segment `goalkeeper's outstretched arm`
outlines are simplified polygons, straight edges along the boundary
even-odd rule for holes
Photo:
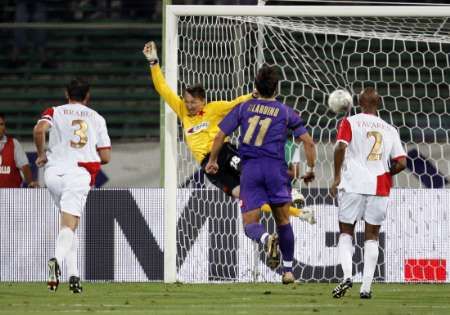
[[[152,41],[144,45],[143,53],[148,61],[149,61],[152,79],[154,85],[156,90],[159,94],[164,100],[175,112],[179,117],[183,109],[184,104],[182,99],[169,87],[162,73],[159,63],[156,44]]]

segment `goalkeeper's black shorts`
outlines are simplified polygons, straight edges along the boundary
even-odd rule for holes
[[[240,160],[237,148],[233,144],[226,142],[221,149],[219,153],[218,159],[219,171],[215,174],[209,174],[205,172],[205,168],[209,160],[210,152],[206,155],[201,164],[202,169],[210,182],[230,196],[232,195],[232,190],[236,187],[240,185]]]

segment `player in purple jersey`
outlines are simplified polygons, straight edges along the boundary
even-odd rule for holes
[[[220,130],[214,141],[206,171],[213,174],[218,171],[217,157],[226,137],[240,126],[241,134],[239,141],[239,152],[241,160],[241,190],[240,194],[242,215],[245,233],[249,238],[264,245],[268,253],[268,264],[275,269],[280,263],[279,245],[283,259],[283,270],[282,283],[287,284],[295,281],[292,271],[294,248],[294,237],[292,228],[289,221],[289,209],[291,202],[291,190],[284,153],[284,147],[288,133],[288,129],[291,129],[297,141],[303,141],[308,168],[303,180],[307,183],[314,179],[314,166],[316,158],[315,144],[304,125],[302,120],[294,110],[275,99],[278,83],[278,76],[274,67],[263,66],[259,71],[255,80],[255,85],[260,97],[243,103],[232,110],[222,121],[219,125]],[[277,228],[278,235],[269,235],[260,222],[261,206],[268,202],[272,208]]]

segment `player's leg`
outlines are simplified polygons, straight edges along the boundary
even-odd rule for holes
[[[273,210],[273,215],[276,223],[277,229],[283,261],[283,274],[282,281],[286,284],[294,282],[295,279],[292,270],[294,251],[294,234],[289,219],[290,215],[291,197],[291,190],[290,179],[287,173],[287,166],[285,162],[271,159],[265,159],[263,162],[265,189],[271,206]]]
[[[279,243],[279,237],[275,234],[269,234],[263,224],[260,223],[260,215],[261,211],[260,208],[257,208],[246,211],[243,209],[242,215],[245,235],[252,240],[263,245],[264,248],[267,254],[267,263],[270,268],[274,269],[278,266],[280,262]]]
[[[69,277],[69,289],[74,293],[81,293],[82,289],[80,282],[77,260],[78,240],[76,232],[82,212],[84,209],[90,188],[90,174],[83,168],[78,168],[64,176],[66,186],[61,199],[62,212],[65,216],[66,221],[62,221],[61,228],[65,228],[71,230],[73,233],[72,241],[61,246],[61,250],[64,251],[63,256],[67,265],[67,269]]]
[[[264,187],[264,183],[262,179],[261,167],[257,160],[247,162],[242,167],[242,171],[240,191],[240,203],[245,233],[247,237],[263,245],[267,254],[267,263],[270,268],[275,268],[279,265],[280,257],[278,246],[278,236],[275,234],[269,234],[264,226],[260,222],[260,217],[261,207],[266,204],[268,199]]]
[[[269,235],[266,231],[265,227],[260,223],[260,209],[256,208],[243,212],[242,215],[243,222],[245,235],[249,238],[254,241],[262,244],[266,244]]]
[[[49,275],[48,286],[50,290],[56,290],[59,284],[60,266],[63,261],[67,262],[69,273],[78,268],[72,264],[76,264],[76,251],[77,251],[75,232],[79,224],[79,220],[86,201],[86,198],[89,191],[90,176],[85,169],[77,169],[72,172],[62,174],[50,172],[45,178],[48,189],[55,195],[59,195],[60,219],[60,229],[56,240],[55,253],[55,257],[49,260]],[[68,259],[69,256],[75,257],[75,259]]]
[[[365,225],[364,261],[363,278],[362,284],[360,290],[360,297],[364,299],[369,299],[372,297],[371,286],[378,259],[379,251],[378,241],[380,228],[385,219],[387,210],[388,201],[388,197],[372,196],[367,196],[367,203],[366,210],[364,215]]]
[[[272,205],[274,218],[276,222],[279,241],[280,250],[283,258],[282,263],[282,284],[288,284],[293,283],[295,280],[292,267],[293,267],[294,250],[295,242],[293,230],[289,220],[289,211],[290,203],[283,203],[285,204]]]
[[[63,187],[64,183],[63,182],[62,172],[55,168],[47,168],[44,173],[44,180],[49,192],[53,199],[57,208],[60,209],[60,204]],[[56,291],[58,287],[59,283],[60,273],[61,275],[60,266],[61,261],[59,261],[54,257],[48,261],[48,277],[47,281],[48,289],[52,291]],[[56,245],[58,242],[58,236],[57,239]]]
[[[75,234],[75,231],[79,224],[79,217],[74,216],[70,213],[65,212],[65,210],[61,208],[60,219],[60,228],[56,242],[55,257],[59,263],[62,263],[69,251],[72,246]]]
[[[338,259],[341,265],[343,272],[343,281],[336,286],[331,295],[336,298],[340,298],[344,296],[347,290],[351,288],[353,284],[352,281],[352,271],[353,263],[352,258],[354,250],[353,243],[354,228],[355,224],[362,216],[365,205],[365,200],[362,195],[353,193],[348,193],[340,191],[338,195],[339,201],[339,213],[338,215],[340,232],[338,244]]]
[[[80,276],[77,262],[78,238],[75,232],[71,248],[69,250],[66,256],[67,272],[69,276],[69,289],[74,293],[82,293],[82,288],[80,282]]]
[[[338,260],[341,265],[343,272],[343,281],[338,284],[335,288],[332,293],[333,297],[338,298],[343,297],[348,289],[352,287],[352,267],[353,265],[352,258],[354,250],[353,245],[353,241],[354,225],[341,222],[339,222],[340,232],[338,243]]]
[[[364,299],[370,299],[372,295],[371,292],[371,285],[373,280],[374,274],[378,259],[379,252],[378,243],[380,225],[373,225],[366,222],[365,225],[365,231],[364,254],[364,258],[363,279],[362,284],[360,290],[360,297]]]

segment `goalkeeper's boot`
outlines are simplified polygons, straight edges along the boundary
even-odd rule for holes
[[[71,276],[69,280],[69,290],[73,292],[74,293],[80,293],[82,292],[82,288],[80,284],[80,278],[75,276]]]
[[[57,258],[51,258],[48,262],[49,274],[47,283],[49,291],[56,291],[58,287],[59,283],[59,278],[61,274],[60,269],[60,267],[56,259]]]
[[[294,188],[292,188],[291,193],[292,205],[297,208],[302,209],[305,207],[305,198],[302,193],[298,190]]]
[[[353,285],[351,278],[347,278],[336,286],[335,288],[332,292],[332,296],[335,298],[339,298],[343,297],[348,289],[352,288],[352,284]]]
[[[314,215],[314,211],[311,209],[304,208],[300,210],[303,212],[299,215],[299,219],[308,223],[312,225],[316,224],[316,219]]]
[[[266,244],[265,244],[267,256],[267,260],[268,266],[272,269],[273,269],[277,268],[280,263],[280,259],[279,242],[278,236],[276,234],[272,234],[268,236],[268,238]]]
[[[288,271],[290,272],[284,272],[282,276],[282,283],[286,285],[289,284],[293,283],[295,282],[295,278],[292,272]]]
[[[364,292],[360,292],[360,298],[363,299],[371,299],[372,297],[372,296],[371,292],[367,292],[363,291]]]

